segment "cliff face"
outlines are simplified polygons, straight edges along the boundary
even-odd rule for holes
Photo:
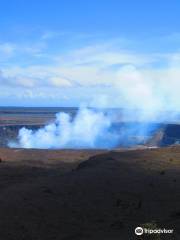
[[[144,138],[146,140],[142,140],[143,136],[139,135],[138,134],[139,128],[140,130],[142,124],[138,123],[121,123],[113,125],[112,130],[118,133],[120,137],[119,147],[124,147],[136,145],[141,144],[139,145],[158,146],[166,146],[180,143],[180,124],[160,124],[156,127],[154,126],[152,127],[152,131],[148,133],[150,135],[144,136]],[[28,124],[26,125],[12,125],[0,126],[0,147],[6,147],[9,141],[13,141],[17,139],[18,133],[19,132],[20,128],[25,127],[29,129],[36,130],[44,126],[39,124],[34,125],[30,125]]]
[[[33,130],[37,130],[39,128],[43,126],[41,125],[10,125],[8,126],[0,126],[0,146],[2,147],[6,147],[9,141],[13,141],[13,140],[17,139],[18,133],[20,129],[20,128],[24,127],[29,128]]]
[[[147,139],[155,134],[157,128],[156,124],[151,124],[150,128],[153,130],[149,131],[145,131],[148,129],[149,125],[135,122],[128,122],[124,123],[120,122],[122,123],[117,123],[112,125],[111,129],[112,133],[116,133],[119,139],[119,143],[117,147],[131,147],[135,145],[142,144],[146,144],[146,139]],[[16,124],[12,125],[8,125],[0,126],[0,147],[6,147],[9,141],[12,141],[17,140],[18,133],[21,128],[25,127],[32,130],[36,130],[44,126],[43,124],[33,124],[35,125],[29,124]]]
[[[166,126],[164,130],[164,134],[162,139],[161,146],[165,146],[175,144],[179,144],[180,142],[180,124],[170,124],[166,125]]]

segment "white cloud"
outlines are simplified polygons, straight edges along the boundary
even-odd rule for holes
[[[0,46],[0,53],[1,57],[3,57],[7,58],[13,56],[14,52],[15,52],[16,48],[15,44],[13,44],[6,42],[8,43],[1,43]]]
[[[95,45],[87,46],[60,54],[58,53],[53,56],[53,61],[48,64],[34,64],[12,64],[7,67],[3,67],[0,76],[0,84],[10,89],[17,87],[21,91],[26,93],[25,95],[18,93],[17,94],[31,98],[35,96],[43,99],[46,94],[50,99],[50,94],[44,89],[48,89],[52,93],[52,97],[58,99],[58,90],[66,88],[74,88],[82,87],[86,92],[88,88],[94,88],[98,87],[115,89],[113,103],[120,104],[122,100],[129,106],[146,108],[151,109],[172,108],[176,109],[180,107],[179,88],[180,90],[180,53],[143,54],[120,48],[111,44],[107,43],[100,45]],[[106,95],[99,105],[103,105],[108,102],[110,97]],[[7,46],[3,49],[9,53],[16,51]],[[37,49],[33,53],[39,53],[42,51]],[[158,63],[164,63],[159,68]],[[69,99],[69,96],[65,96],[65,99]],[[36,88],[36,91],[31,90]]]
[[[71,87],[72,86],[71,82],[64,78],[60,77],[51,77],[49,80],[50,85],[51,85],[55,87]]]

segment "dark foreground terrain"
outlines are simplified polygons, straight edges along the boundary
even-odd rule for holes
[[[69,150],[36,150],[8,149],[4,148],[0,149],[0,240],[101,240],[166,239],[180,239],[180,147],[176,146],[166,148],[148,149],[123,151],[119,150],[109,151],[94,151],[85,150],[81,151]],[[174,234],[152,235],[148,238],[145,236],[137,238],[134,232],[135,227],[144,224],[147,226],[154,224],[157,228],[163,228],[174,229]]]

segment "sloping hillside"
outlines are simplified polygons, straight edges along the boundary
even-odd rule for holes
[[[180,233],[179,229],[180,221],[180,147],[163,148],[125,151],[118,150],[114,151],[90,151],[60,150],[56,151],[8,149],[0,149],[0,230],[0,239],[5,240],[41,240],[50,240],[54,239],[61,240],[74,240],[103,239],[108,240],[121,239],[125,240],[133,239],[137,239],[134,233],[134,228],[142,224],[155,222],[158,227],[173,228],[175,232],[173,236],[167,236],[161,239],[180,239]]]

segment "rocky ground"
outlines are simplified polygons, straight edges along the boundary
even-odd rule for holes
[[[131,150],[127,151],[117,150],[112,151],[84,150],[36,150],[8,149],[4,148],[0,149],[0,240],[56,240],[102,240],[161,239],[180,239],[180,147],[175,146],[166,148]],[[143,224],[164,228],[174,229],[174,234],[155,235],[144,235],[138,238],[134,233],[134,228]]]

